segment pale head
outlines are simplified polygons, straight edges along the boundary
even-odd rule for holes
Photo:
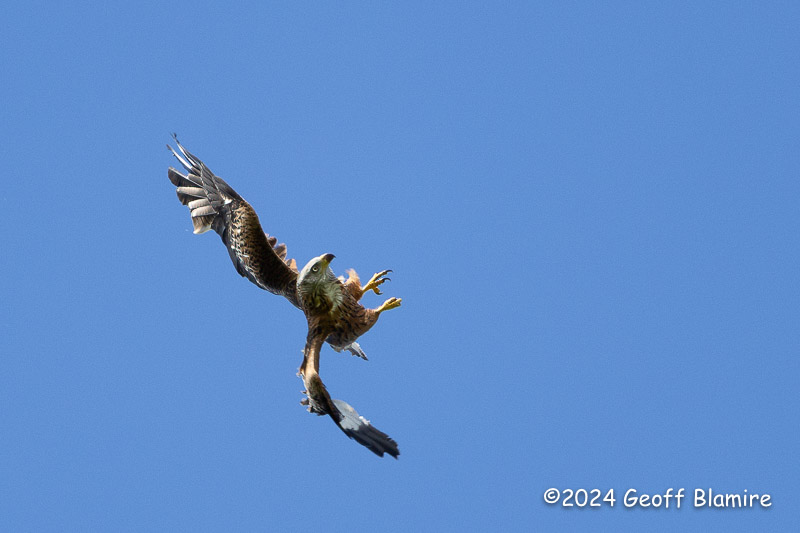
[[[328,253],[311,259],[302,269],[299,274],[297,281],[298,288],[302,290],[315,286],[332,282],[337,279],[330,267],[330,262],[336,257],[332,254]]]

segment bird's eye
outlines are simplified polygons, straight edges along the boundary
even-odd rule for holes
[[[319,271],[319,267],[318,265],[314,265],[313,267],[312,265],[311,271],[315,273]]]

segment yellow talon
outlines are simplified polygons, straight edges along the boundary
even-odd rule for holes
[[[379,313],[402,306],[401,305],[402,299],[393,297],[386,300],[376,311]]]
[[[380,295],[382,294],[378,287],[378,286],[391,279],[384,277],[392,270],[385,270],[381,272],[374,274],[366,285],[362,287],[362,295],[371,290]]]

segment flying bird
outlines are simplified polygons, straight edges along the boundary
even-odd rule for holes
[[[326,341],[337,353],[346,350],[355,355],[367,359],[356,339],[373,327],[383,312],[401,306],[401,298],[390,298],[374,310],[366,308],[359,303],[363,295],[370,291],[381,294],[379,287],[388,280],[389,269],[376,273],[363,287],[356,272],[350,269],[346,280],[335,275],[329,266],[335,255],[327,253],[311,259],[299,272],[294,259],[288,259],[286,246],[263,231],[255,211],[234,189],[208,169],[204,163],[185,149],[173,134],[178,150],[166,145],[187,173],[183,174],[171,166],[168,170],[168,177],[177,190],[178,199],[189,208],[195,235],[211,230],[219,234],[238,273],[262,289],[284,297],[305,314],[308,324],[308,332],[298,375],[304,380],[306,398],[301,402],[309,411],[318,415],[329,415],[344,433],[381,457],[385,453],[397,458],[399,454],[397,443],[387,435],[373,426],[344,401],[332,399],[319,376],[320,351]]]

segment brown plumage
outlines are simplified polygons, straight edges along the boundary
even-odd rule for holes
[[[191,154],[174,137],[179,151],[167,146],[188,173],[184,175],[170,166],[168,171],[169,180],[176,186],[179,200],[190,209],[195,234],[212,229],[220,235],[238,272],[261,288],[284,297],[304,312],[309,324],[303,360],[299,373],[306,387],[307,399],[303,402],[313,413],[330,416],[343,432],[380,456],[387,453],[397,458],[399,452],[396,442],[373,426],[344,401],[331,399],[319,376],[319,357],[321,348],[326,341],[337,351],[345,350],[367,359],[356,340],[374,326],[382,312],[400,306],[401,299],[391,298],[375,309],[367,309],[359,303],[363,295],[371,290],[380,295],[379,286],[388,280],[388,270],[375,274],[364,287],[354,270],[350,270],[346,281],[335,276],[329,266],[334,256],[327,253],[313,259],[299,272],[294,259],[287,259],[286,246],[264,232],[253,208],[223,180],[212,173],[201,160]]]

